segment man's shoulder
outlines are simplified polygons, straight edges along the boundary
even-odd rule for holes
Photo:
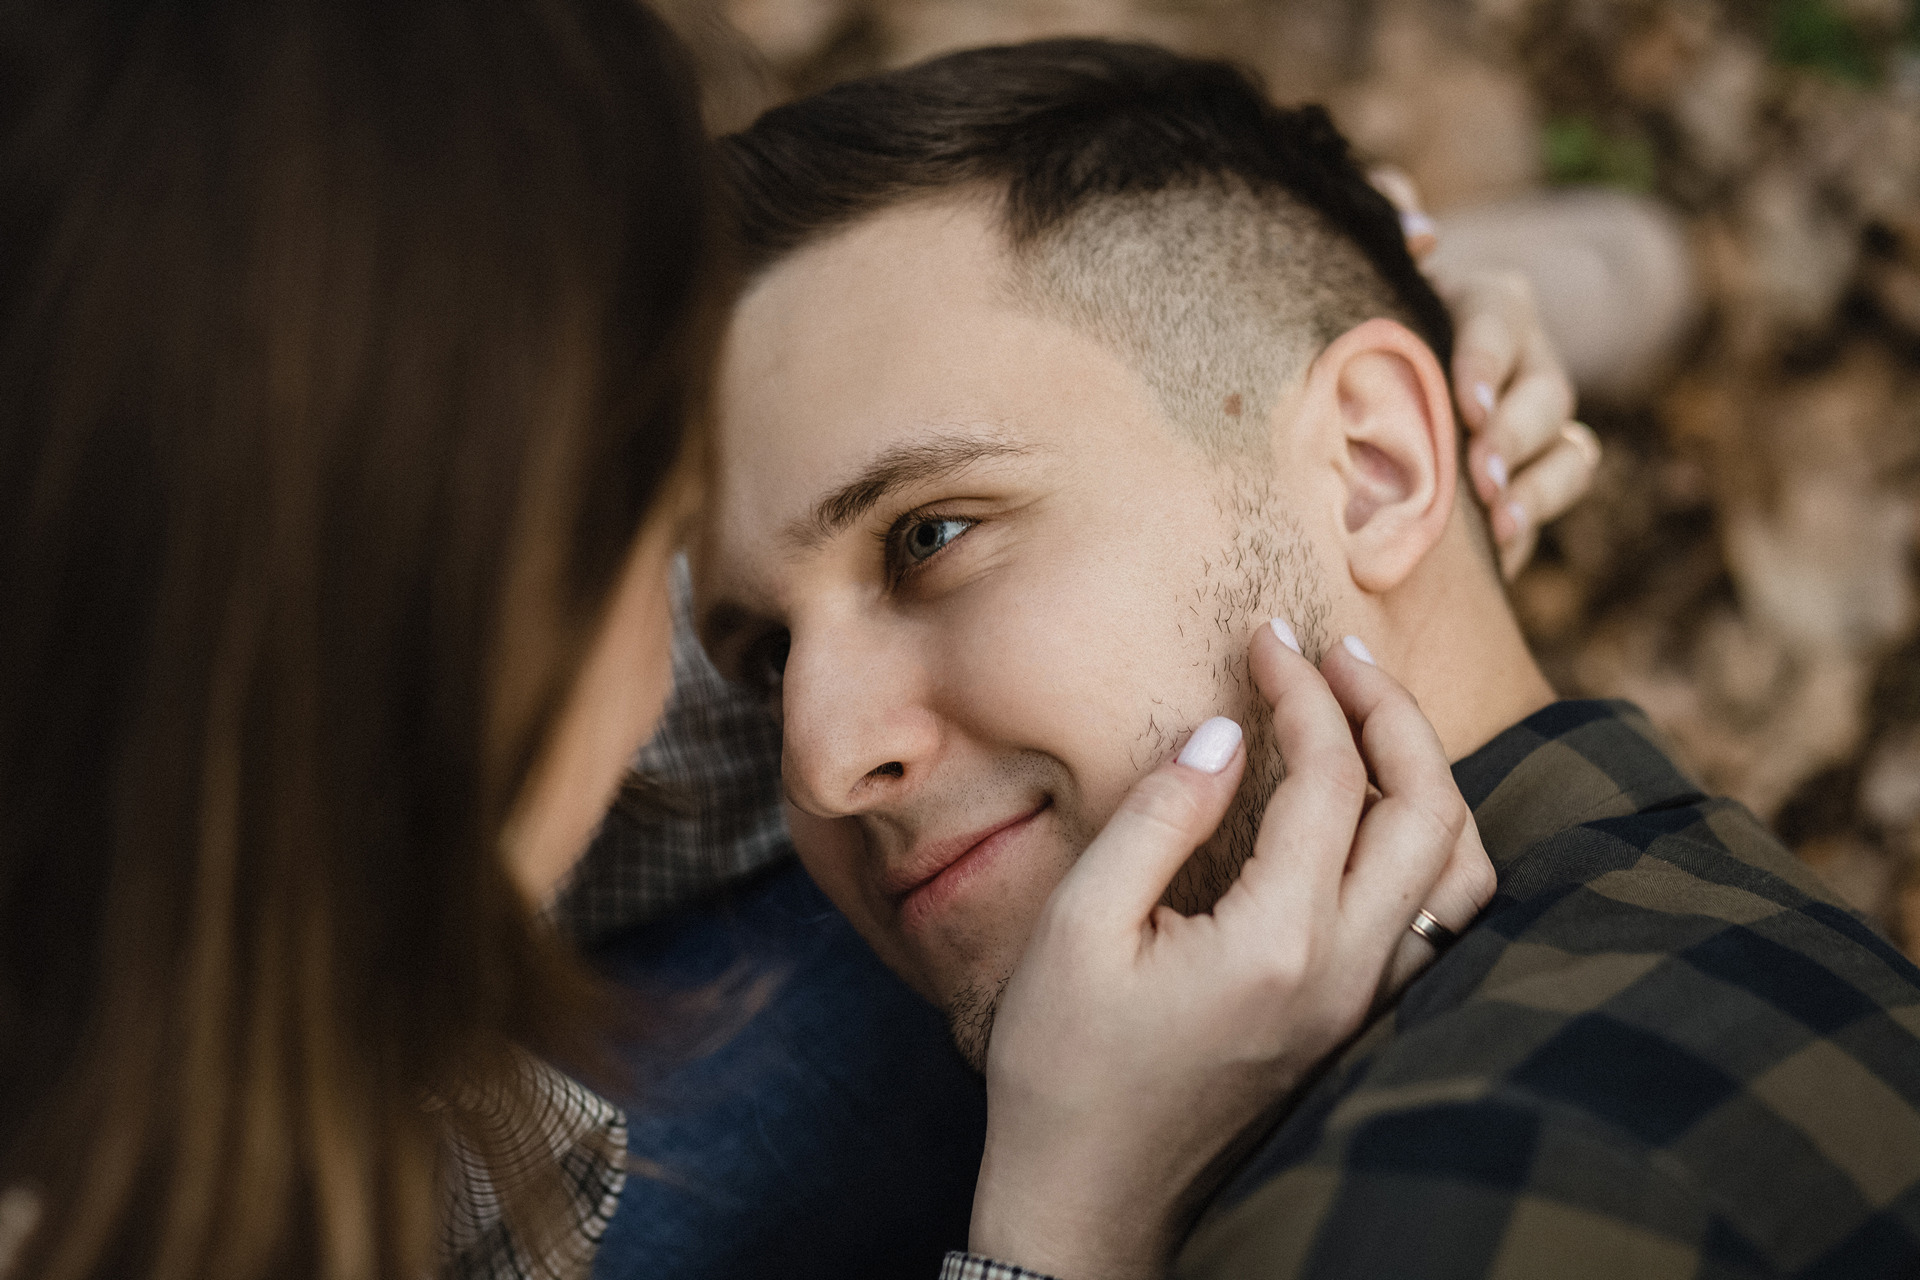
[[[1749,812],[1732,801],[1698,798],[1688,803],[1579,823],[1542,840],[1503,870],[1497,895],[1466,936],[1401,1002],[1395,1020],[1403,1033],[1450,1012],[1472,1017],[1474,1005],[1540,1009],[1574,1021],[1631,997],[1639,1018],[1651,1024],[1687,1024],[1704,1009],[1738,1004],[1752,1023],[1835,1032],[1855,1022],[1887,1015],[1912,1039],[1920,1025],[1908,1012],[1920,1008],[1920,969],[1848,907]]]
[[[1649,808],[1599,813],[1541,838],[1503,868],[1500,892],[1472,931],[1327,1073],[1222,1195],[1183,1256],[1183,1272],[1206,1276],[1239,1270],[1219,1260],[1259,1253],[1261,1274],[1322,1276],[1378,1274],[1695,1274],[1704,1263],[1730,1274],[1907,1274],[1920,1270],[1920,971],[1844,907],[1743,808],[1696,795]]]

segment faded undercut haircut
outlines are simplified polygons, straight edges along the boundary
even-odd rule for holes
[[[1370,317],[1392,317],[1420,335],[1446,367],[1453,343],[1449,316],[1407,251],[1396,211],[1371,185],[1322,107],[1276,107],[1249,74],[1226,63],[1186,58],[1152,46],[1071,38],[965,51],[842,85],[772,110],[723,143],[722,167],[736,205],[747,278],[864,217],[914,200],[983,190],[997,196],[1011,259],[1007,287],[1013,299],[1107,344],[1144,377],[1172,422],[1209,446],[1254,438],[1281,392],[1325,344]]]

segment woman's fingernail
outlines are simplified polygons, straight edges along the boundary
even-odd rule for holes
[[[1516,537],[1527,529],[1528,522],[1528,516],[1525,508],[1517,500],[1506,504],[1506,510],[1514,525],[1514,532]]]
[[[1376,665],[1375,660],[1366,646],[1357,636],[1349,635],[1343,639],[1343,647],[1354,657],[1370,665]]]
[[[1297,636],[1289,624],[1283,619],[1277,617],[1270,619],[1270,626],[1277,638],[1287,647],[1297,654],[1303,654],[1302,646]]]
[[[1399,215],[1404,235],[1408,240],[1418,236],[1438,234],[1436,225],[1428,215],[1418,210],[1402,211]]]
[[[1490,453],[1487,457],[1485,468],[1488,476],[1498,489],[1503,490],[1507,487],[1509,479],[1509,471],[1503,457],[1497,453]]]
[[[1474,400],[1485,413],[1491,414],[1495,405],[1495,393],[1490,384],[1485,382],[1477,382],[1472,385],[1471,393]]]
[[[1242,739],[1242,729],[1234,720],[1224,717],[1212,717],[1199,726],[1179,754],[1178,763],[1208,774],[1217,774],[1230,763]]]

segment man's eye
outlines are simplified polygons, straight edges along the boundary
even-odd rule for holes
[[[740,661],[740,679],[749,687],[767,697],[777,699],[781,690],[785,668],[791,645],[790,633],[783,629],[767,634],[754,641],[742,654]]]
[[[903,539],[903,550],[906,560],[915,564],[923,562],[944,548],[971,527],[972,521],[949,518],[930,518],[916,522],[908,528]]]

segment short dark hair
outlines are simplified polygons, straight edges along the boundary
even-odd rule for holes
[[[1166,242],[1192,235],[1210,200],[1228,218],[1251,210],[1273,230],[1258,261],[1276,264],[1291,325],[1308,324],[1321,344],[1370,315],[1391,314],[1418,333],[1446,366],[1453,333],[1446,310],[1408,254],[1397,213],[1369,182],[1323,108],[1274,106],[1252,75],[1224,62],[1191,59],[1152,46],[1087,39],[1065,39],[964,51],[838,86],[770,111],[723,143],[722,167],[736,210],[748,278],[800,248],[870,214],[911,200],[977,187],[1000,196],[1004,229],[1016,256],[1116,207],[1146,211],[1120,219],[1154,236],[1152,198],[1189,193],[1204,203],[1176,214],[1180,231],[1134,257],[1159,258]],[[1113,255],[1103,246],[1076,274],[1110,270]],[[1123,347],[1148,347],[1167,338],[1111,333]],[[1066,309],[1082,314],[1103,304],[1074,298]],[[1219,404],[1216,385],[1202,399]]]

